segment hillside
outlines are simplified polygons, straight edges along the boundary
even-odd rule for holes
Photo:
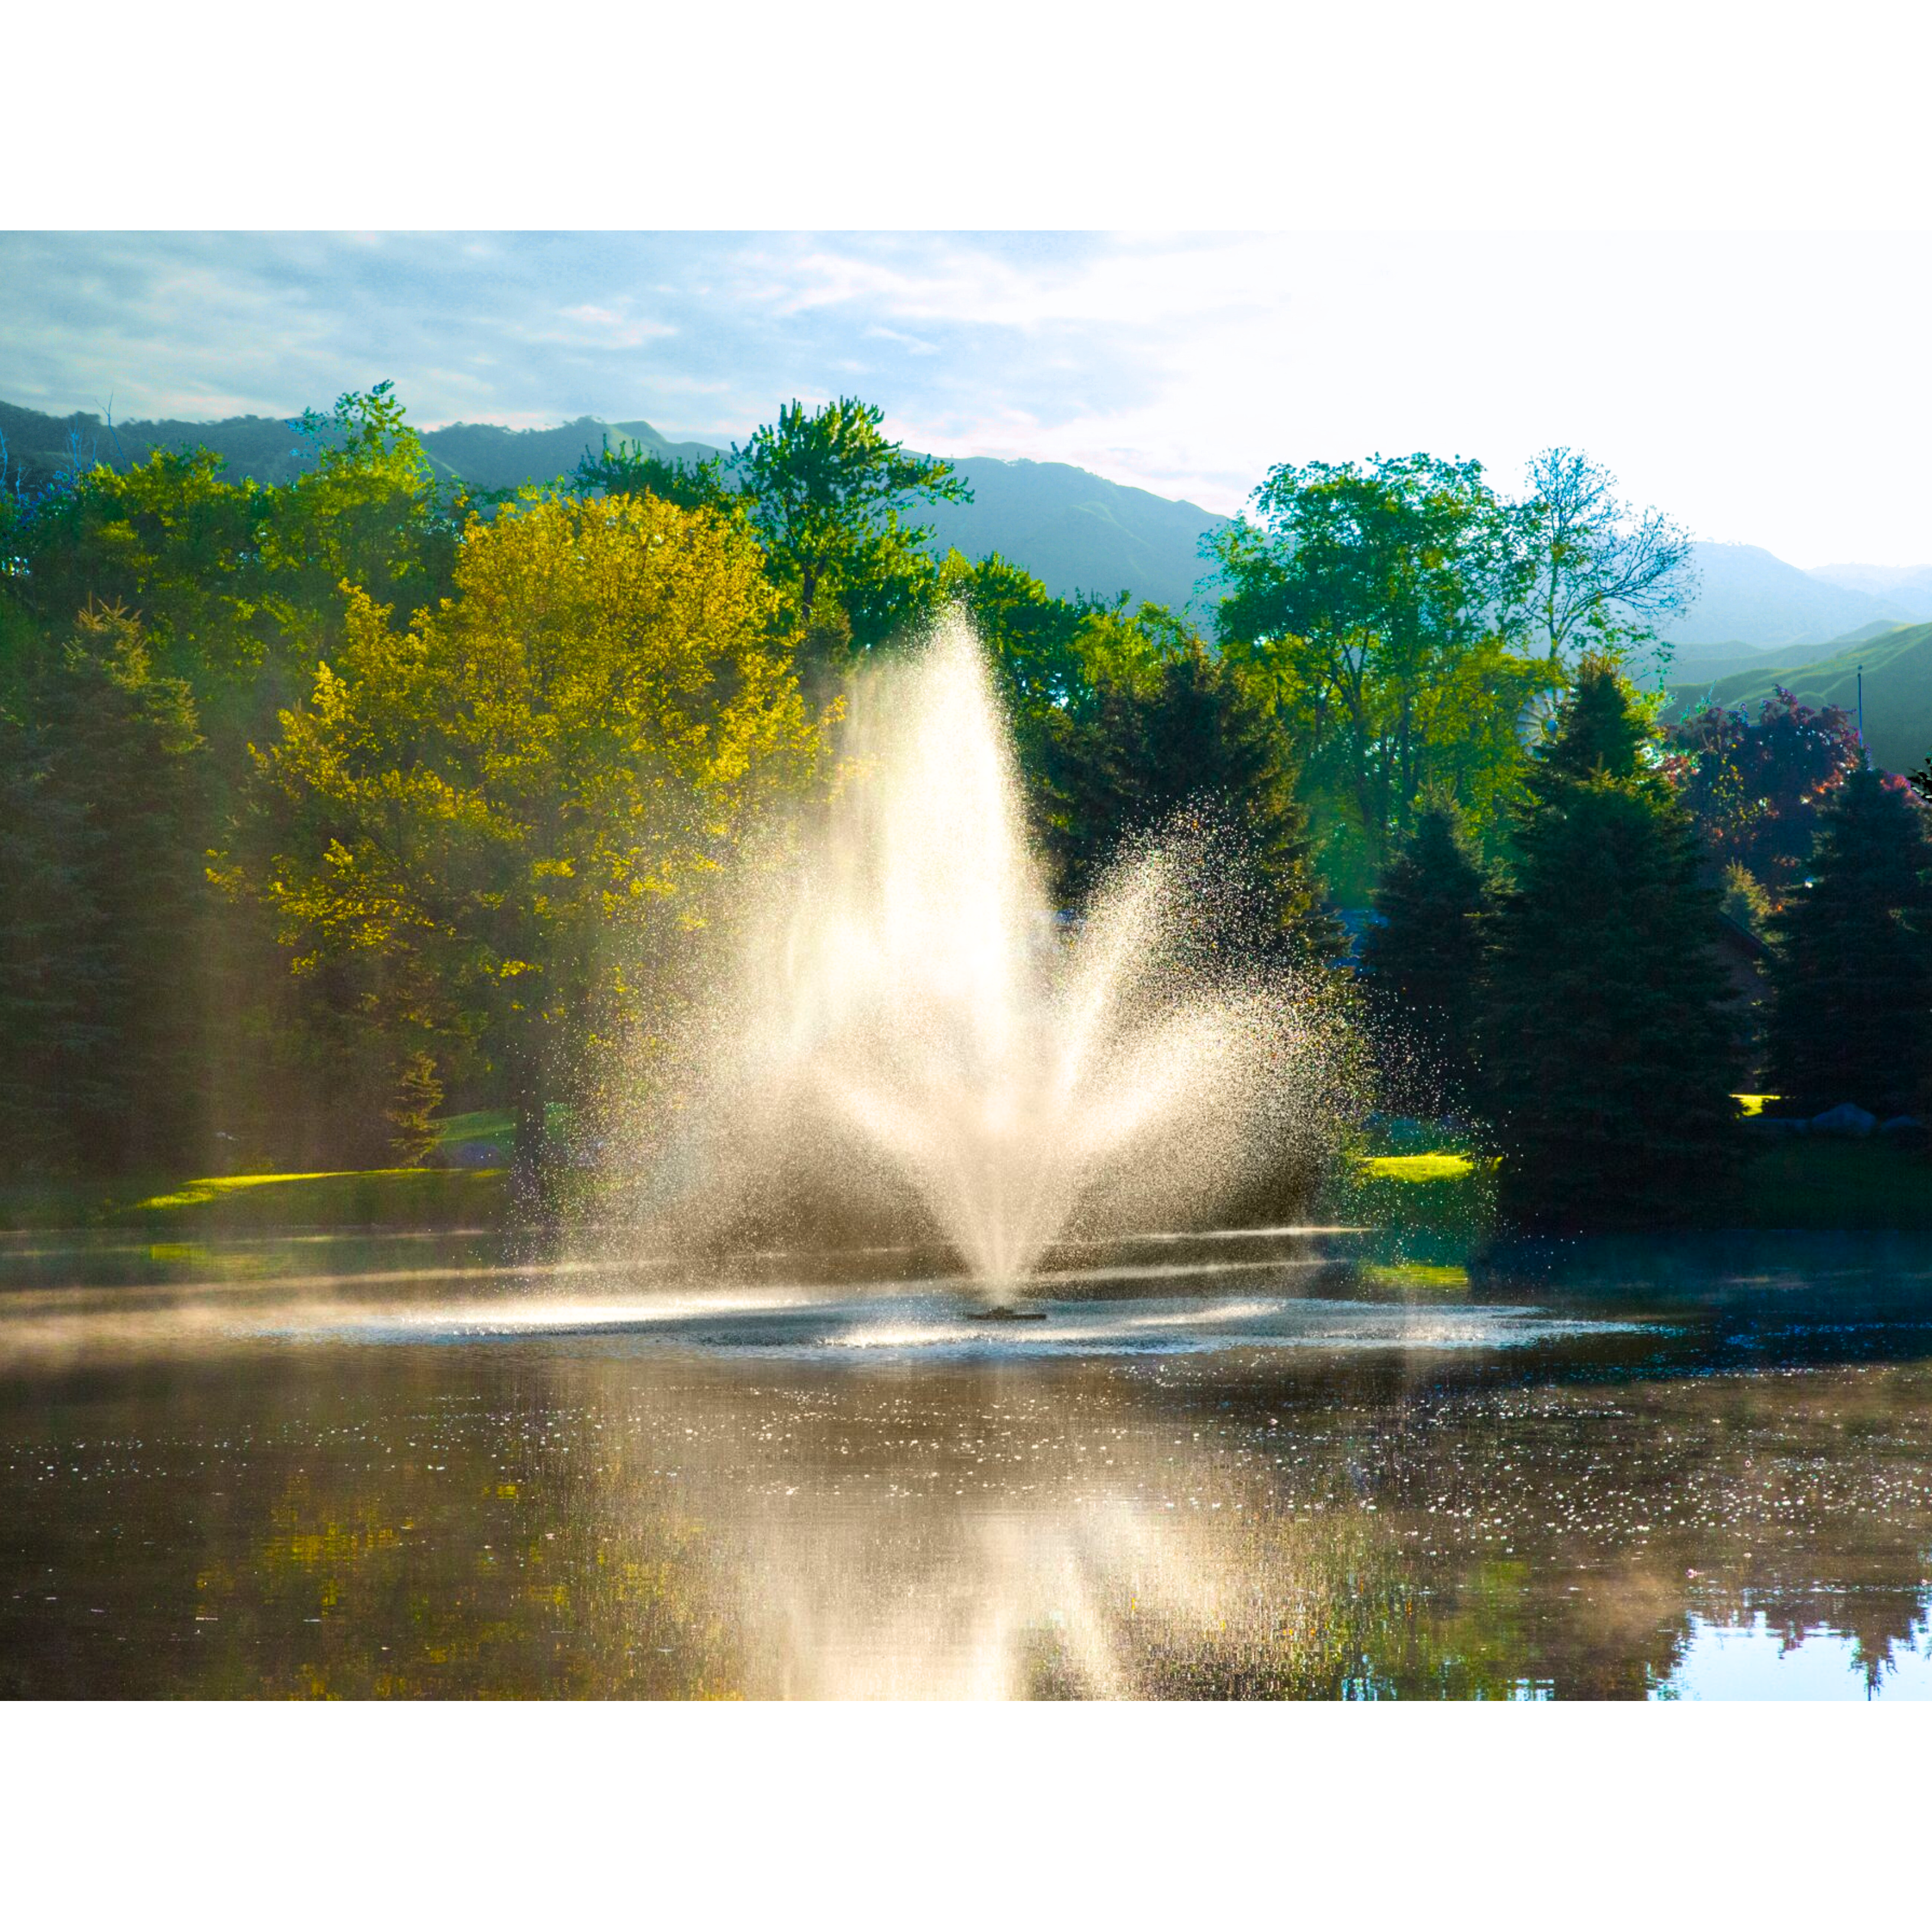
[[[1853,646],[1866,644],[1910,626],[1882,619],[1821,643],[1778,648],[1756,648],[1732,643],[1713,646],[1678,646],[1671,662],[1670,682],[1672,688],[1696,687],[1700,691],[1748,671],[1782,676],[1819,662]]]
[[[1752,710],[1780,684],[1803,701],[1817,706],[1834,704],[1856,714],[1858,671],[1863,666],[1866,739],[1873,762],[1890,771],[1907,772],[1920,768],[1932,751],[1932,622],[1898,628],[1879,638],[1853,644],[1817,662],[1750,670],[1705,686],[1672,685],[1675,715],[1707,694],[1718,704]]]
[[[1108,595],[1124,589],[1134,598],[1180,608],[1212,600],[1196,596],[1196,584],[1209,568],[1198,554],[1202,534],[1227,521],[1194,505],[1112,482],[1067,464],[976,458],[958,460],[956,466],[974,489],[970,506],[938,505],[922,515],[935,526],[934,548],[954,547],[974,557],[995,549],[1036,574],[1055,594],[1068,597],[1084,590]]]
[[[1668,634],[1679,646],[1723,645],[1740,650],[1752,646],[1785,652],[1829,643],[1874,622],[1922,622],[1932,619],[1932,591],[1892,589],[1883,597],[1798,569],[1756,545],[1699,543],[1693,547],[1703,585],[1699,600]]]

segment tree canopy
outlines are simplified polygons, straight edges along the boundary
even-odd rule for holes
[[[391,611],[360,589],[352,594],[346,640],[259,761],[271,838],[238,855],[230,878],[272,908],[299,971],[340,956],[374,956],[387,964],[389,1016],[429,1045],[475,1046],[500,1064],[520,1109],[526,1152],[534,1146],[566,1033],[605,1036],[650,998],[652,958],[703,910],[698,887],[721,865],[759,800],[808,782],[820,748],[786,656],[769,636],[771,598],[754,544],[720,518],[649,496],[523,502],[469,530],[454,574],[454,595],[398,632]]]
[[[1436,798],[1424,802],[1414,826],[1378,881],[1373,904],[1377,920],[1361,939],[1360,967],[1377,1026],[1385,1101],[1400,1112],[1433,1115],[1466,1103],[1477,1083],[1472,1052],[1485,935],[1484,927],[1495,888],[1493,872],[1472,842],[1462,814],[1451,801]]]
[[[905,513],[919,502],[970,502],[971,491],[946,462],[910,454],[884,436],[882,408],[843,397],[814,411],[795,400],[732,452],[731,472],[752,529],[766,549],[771,576],[810,662],[839,664],[848,653],[862,654],[892,640],[929,607],[934,566],[925,548],[931,527],[906,520]]]
[[[1694,710],[1670,734],[1669,750],[1680,763],[1679,790],[1715,865],[1742,866],[1777,904],[1802,886],[1825,808],[1836,791],[1864,760],[1854,719],[1837,706],[1814,710],[1780,686],[1760,704],[1754,721],[1742,710],[1707,704]]]
[[[1690,537],[1679,525],[1654,508],[1640,512],[1617,498],[1616,477],[1580,451],[1558,446],[1540,452],[1529,465],[1527,494],[1514,511],[1522,563],[1516,595],[1532,636],[1556,660],[1571,660],[1584,653],[1606,654],[1618,658],[1646,651],[1668,662],[1660,632],[1695,600],[1699,586]]]
[[[1717,896],[1702,880],[1694,830],[1654,760],[1645,716],[1607,656],[1584,658],[1515,827],[1516,875],[1492,914],[1476,1036],[1487,1110],[1503,1158],[1499,1197],[1507,1212],[1528,1225],[1559,1229],[1666,1222],[1682,1214],[1686,1191],[1720,1189],[1739,1160],[1732,1091],[1741,1067],[1732,994],[1715,952]]]
[[[1508,802],[1520,764],[1517,723],[1530,700],[1562,681],[1548,662],[1518,651],[1504,620],[1520,574],[1510,517],[1475,463],[1418,455],[1355,464],[1278,466],[1254,494],[1255,521],[1228,524],[1207,543],[1228,591],[1217,620],[1224,649],[1265,674],[1278,711],[1316,782],[1327,788],[1360,843],[1370,872],[1378,868],[1426,791],[1442,791],[1486,823]]]
[[[1325,958],[1338,950],[1339,934],[1311,862],[1306,812],[1297,795],[1298,772],[1283,739],[1242,673],[1184,631],[1152,662],[1114,664],[1100,674],[1090,709],[1063,718],[1047,754],[1048,845],[1065,902],[1081,904],[1126,848],[1175,829],[1191,810],[1198,832],[1219,846],[1230,886],[1238,879],[1253,896],[1251,926],[1257,941],[1299,959]]]
[[[1881,1116],[1918,1112],[1932,1103],[1932,851],[1922,809],[1904,785],[1861,766],[1836,788],[1820,814],[1818,838],[1807,884],[1792,892],[1771,925],[1774,943],[1766,1076],[1790,1111],[1809,1113],[1849,1101]]]

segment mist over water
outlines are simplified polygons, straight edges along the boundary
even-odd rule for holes
[[[1055,904],[1028,830],[1022,788],[988,669],[968,622],[951,615],[918,653],[867,673],[852,691],[837,795],[749,912],[741,958],[702,1019],[698,1091],[674,1169],[686,1178],[684,1215],[722,1216],[762,1201],[812,1226],[854,1214],[936,1232],[955,1251],[988,1304],[1012,1304],[1056,1238],[1154,1226],[1199,1226],[1320,1142],[1329,1130],[1317,1100],[1332,1055],[1333,1025],[1291,974],[1241,966],[1213,938],[1216,892],[1202,841],[1181,835],[1141,845],[1122,860],[1080,916]]]

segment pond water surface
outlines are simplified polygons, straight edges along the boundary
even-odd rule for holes
[[[1528,1255],[1472,1284],[1456,1268],[1367,1264],[1341,1235],[1288,1233],[1063,1252],[1040,1289],[1043,1321],[980,1323],[932,1257],[762,1258],[695,1274],[660,1262],[537,1258],[485,1238],[284,1237],[202,1246],[14,1236],[0,1246],[0,1690],[12,1696],[414,1696],[1912,1698],[1932,1693],[1932,1243],[1789,1238]]]

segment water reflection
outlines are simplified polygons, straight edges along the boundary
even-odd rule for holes
[[[1923,1696],[1932,1689],[1932,1364],[1900,1348],[1896,1309],[1876,1355],[1838,1303],[1808,1306],[1784,1288],[1777,1322],[1660,1310],[1652,1284],[1616,1310],[1507,1301],[1293,1295],[1244,1271],[1166,1306],[1135,1282],[994,1340],[947,1341],[929,1288],[830,1296],[800,1282],[739,1286],[696,1311],[601,1279],[559,1280],[535,1317],[529,1276],[398,1280],[385,1268],[278,1273],[279,1286],[143,1286],[130,1304],[40,1288],[9,1297],[0,1321],[0,1684],[8,1695],[1469,1696]],[[861,1349],[820,1346],[860,1322],[903,1323],[911,1306],[919,1340]]]

